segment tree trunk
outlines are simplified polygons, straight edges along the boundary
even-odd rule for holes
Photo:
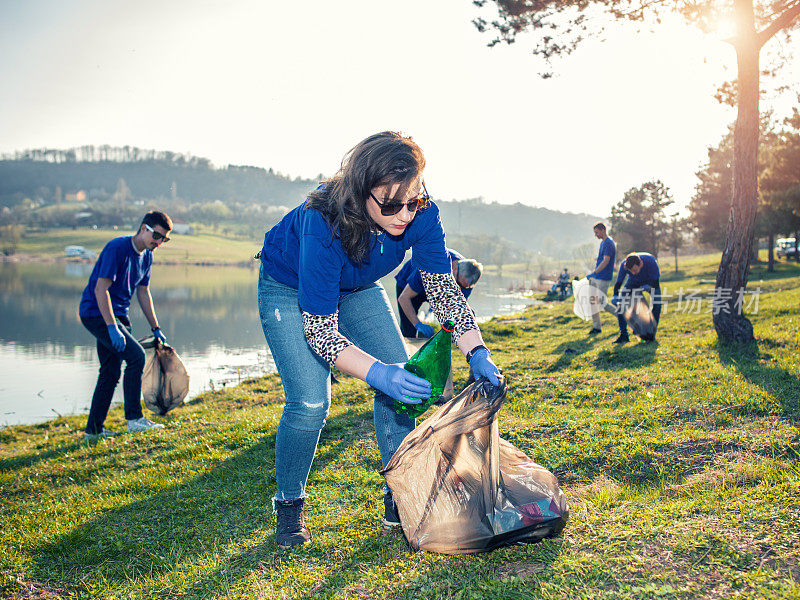
[[[735,0],[734,5],[737,18],[738,32],[736,47],[738,70],[738,111],[734,134],[733,191],[726,240],[716,280],[716,292],[720,301],[712,320],[719,338],[728,342],[748,343],[754,341],[752,324],[741,312],[743,295],[747,284],[757,202],[757,160],[759,129],[759,48],[755,33],[752,4],[751,0]]]
[[[774,233],[770,232],[768,236],[768,265],[767,272],[774,272]]]

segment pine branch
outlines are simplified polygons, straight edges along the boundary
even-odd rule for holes
[[[758,48],[762,47],[770,38],[778,32],[790,26],[795,19],[800,15],[800,0],[796,0],[789,4],[787,9],[768,26],[757,35]]]

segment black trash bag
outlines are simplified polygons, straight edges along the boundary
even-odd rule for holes
[[[633,292],[630,304],[624,311],[623,315],[630,326],[634,334],[646,341],[654,341],[657,325],[649,305],[640,292]]]
[[[382,473],[395,500],[405,536],[414,548],[449,554],[481,552],[512,544],[532,543],[560,534],[568,519],[568,505],[555,476],[498,435],[497,414],[504,401],[507,387],[504,380],[497,388],[482,378],[437,410],[406,437]]]
[[[139,341],[145,350],[146,360],[142,376],[142,395],[145,406],[154,413],[162,416],[171,410],[182,404],[189,391],[189,375],[181,360],[173,348],[150,336]]]

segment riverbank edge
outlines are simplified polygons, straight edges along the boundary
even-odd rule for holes
[[[97,259],[84,259],[72,257],[66,257],[40,256],[21,253],[16,253],[10,256],[0,255],[0,263],[11,263],[28,264],[32,263],[51,264],[63,264],[68,263],[93,265]],[[167,266],[208,266],[231,267],[246,268],[251,269],[257,267],[259,263],[256,259],[244,261],[210,261],[206,260],[202,261],[194,260],[164,260],[159,258],[156,264]]]

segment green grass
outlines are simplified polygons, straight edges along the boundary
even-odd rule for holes
[[[309,481],[308,521],[316,540],[309,548],[283,552],[276,549],[270,497],[274,492],[274,436],[281,410],[282,390],[276,375],[254,380],[232,389],[208,393],[164,419],[167,429],[87,445],[81,441],[82,417],[0,430],[0,588],[6,598],[406,598],[410,599],[645,598],[800,598],[800,268],[782,262],[776,274],[753,274],[752,280],[764,279],[757,314],[752,315],[759,348],[720,346],[706,305],[698,315],[666,309],[656,343],[612,346],[616,328],[607,314],[601,336],[586,336],[590,325],[575,318],[568,303],[551,303],[490,321],[484,327],[485,339],[509,380],[508,399],[500,414],[500,434],[557,475],[571,505],[571,518],[561,538],[472,556],[447,556],[412,551],[400,535],[380,535],[382,481],[367,385],[348,377],[334,387],[334,402]],[[717,257],[700,257],[681,265],[682,272],[664,285],[709,290]],[[454,361],[456,386],[464,385],[467,367],[459,354]],[[113,409],[107,426],[122,429],[121,410]]]
[[[261,248],[264,239],[243,240],[207,233],[194,235],[184,235],[172,234],[170,242],[161,246],[157,251],[157,261],[162,264],[193,264],[197,265],[210,264],[229,265],[233,264],[246,265],[252,262],[252,255]],[[69,245],[79,245],[98,253],[108,241],[117,236],[131,234],[135,232],[126,230],[55,229],[44,232],[40,231],[26,232],[17,249],[17,253],[39,259],[64,259],[64,248]]]

